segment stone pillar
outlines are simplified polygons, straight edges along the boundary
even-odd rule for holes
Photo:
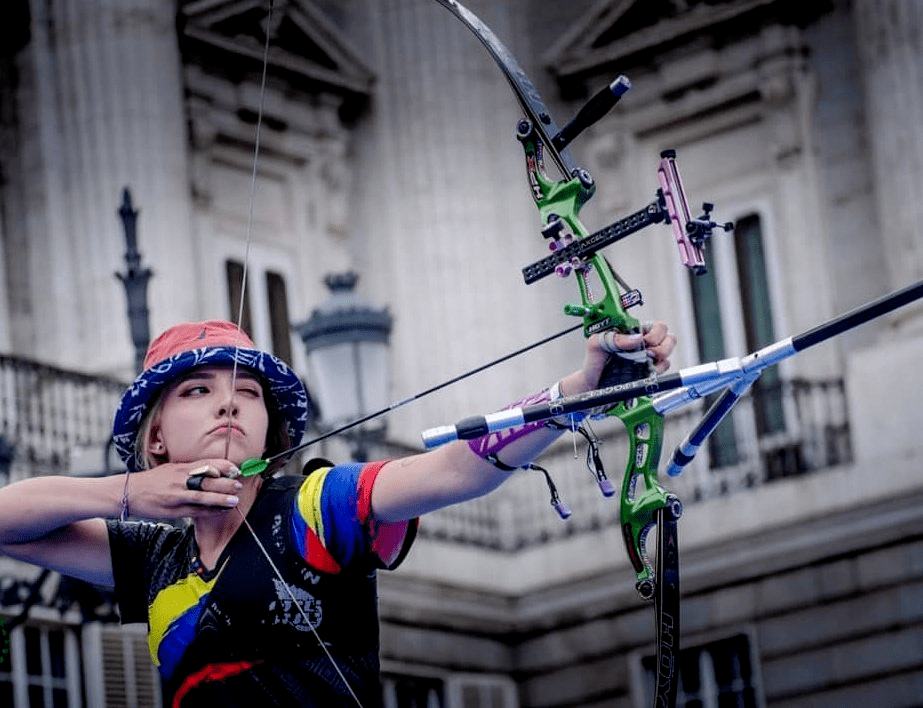
[[[130,375],[133,359],[123,287],[113,274],[124,269],[125,241],[117,211],[123,187],[129,186],[139,209],[139,248],[145,263],[155,272],[149,293],[153,329],[158,330],[178,316],[194,317],[197,301],[181,70],[175,25],[175,3],[158,0],[30,0],[31,42],[18,57],[23,79],[20,89],[23,173],[28,192],[24,223],[29,242],[29,286],[36,328],[30,345],[37,357],[69,367],[97,361],[103,370]]]
[[[866,108],[877,189],[882,246],[886,251],[892,289],[899,288],[923,277],[923,122],[923,4],[916,0],[855,0],[855,16],[866,97]]]
[[[356,21],[366,23],[367,60],[377,74],[373,117],[374,145],[357,155],[357,209],[352,216],[354,232],[369,241],[355,262],[371,301],[380,301],[373,293],[383,293],[397,317],[393,337],[394,391],[417,391],[421,382],[434,381],[574,323],[559,313],[576,295],[576,285],[554,278],[526,288],[518,268],[546,254],[539,219],[527,187],[522,149],[514,137],[520,109],[499,68],[465,26],[433,0],[365,0]],[[575,360],[570,345],[583,346],[577,339],[542,348],[533,360],[485,372],[475,385],[453,388],[453,410],[472,411],[514,400],[537,381],[551,380]],[[481,17],[523,62],[529,54],[516,44],[529,36],[519,25],[514,3],[480,1],[464,3]],[[419,445],[419,432],[444,414],[445,407],[434,397],[396,412],[388,428],[409,445]],[[418,345],[423,332],[427,346]],[[534,76],[541,70],[526,66]]]
[[[881,247],[885,253],[892,291],[923,278],[923,97],[923,5],[917,0],[855,0],[855,17],[865,83],[867,114],[878,203]],[[894,460],[919,457],[923,452],[919,433],[918,412],[923,402],[923,379],[918,376],[901,376],[898,384],[894,373],[904,372],[923,361],[923,304],[917,302],[891,315],[877,346],[852,353],[847,381],[853,442],[857,459],[879,465],[884,458],[891,464]]]

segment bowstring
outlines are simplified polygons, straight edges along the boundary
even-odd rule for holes
[[[238,512],[253,538],[285,589],[290,599],[307,625],[329,661],[334,667],[339,677],[343,682],[347,690],[358,706],[362,708],[362,704],[325,642],[321,638],[314,623],[309,618],[303,606],[296,598],[290,585],[286,582],[253,528],[242,511],[238,508]]]
[[[229,420],[233,410],[238,368],[238,355],[240,346],[244,308],[246,300],[250,253],[252,241],[255,199],[258,173],[261,137],[268,69],[268,60],[272,27],[274,0],[269,0],[266,18],[266,26],[254,143],[254,152],[246,227],[245,248],[237,317],[237,329],[234,348],[231,383],[231,395],[228,412]],[[235,507],[245,526],[292,602],[307,625],[338,676],[359,708],[364,707],[342,669],[319,634],[316,626],[309,618],[303,606],[295,596],[290,585],[285,579],[241,509]],[[232,437],[232,429],[229,423],[225,449],[225,459],[229,456]]]
[[[258,100],[254,142],[254,150],[245,234],[244,258],[237,315],[237,327],[234,348],[231,384],[231,397],[229,408],[233,409],[233,400],[236,393],[236,381],[238,369],[238,359],[247,291],[249,264],[252,240],[255,198],[258,174],[261,136],[268,69],[268,61],[274,0],[269,0],[266,22],[265,40],[263,50],[261,76]],[[224,457],[228,459],[232,435],[232,427],[228,424]]]

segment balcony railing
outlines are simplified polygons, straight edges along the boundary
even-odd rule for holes
[[[24,476],[68,473],[74,466],[76,457],[84,450],[94,451],[94,463],[102,473],[104,466],[103,452],[110,435],[113,415],[125,384],[113,379],[82,374],[15,357],[0,355],[0,445],[12,459],[5,464],[0,459],[0,484]]]
[[[739,402],[729,420],[680,477],[661,481],[687,504],[743,491],[783,478],[849,463],[852,458],[848,417],[842,380],[808,382],[796,379],[754,391]],[[0,354],[0,484],[30,475],[73,473],[77,456],[85,449],[93,452],[94,473],[104,472],[103,452],[109,438],[113,413],[125,384],[116,380],[86,375]],[[618,524],[618,497],[603,498],[584,463],[582,437],[578,442],[577,460],[569,437],[557,447],[543,456],[540,463],[551,472],[560,493],[574,514],[563,523],[550,508],[548,490],[540,472],[521,472],[499,490],[485,497],[430,514],[421,526],[421,535],[467,544],[510,551]],[[602,443],[601,453],[611,479],[619,485],[627,456],[627,437],[616,420],[593,423]],[[666,418],[664,461],[703,413],[702,408]],[[12,473],[3,461],[4,449],[13,451]]]
[[[686,504],[741,492],[788,476],[809,474],[815,471],[849,463],[852,455],[843,380],[809,382],[799,380],[782,382],[744,396],[710,444],[702,447],[695,461],[677,478],[661,478],[661,484],[677,494]],[[492,495],[430,514],[421,526],[421,535],[463,543],[510,551],[618,524],[618,497],[603,498],[584,463],[582,438],[578,438],[579,460],[575,458],[569,438],[554,452],[546,453],[539,462],[550,471],[562,497],[574,513],[567,521],[561,521],[550,507],[547,488],[539,473],[522,472]],[[610,479],[620,486],[627,456],[627,436],[618,421],[594,422],[594,430],[602,441],[602,455]],[[705,403],[696,410],[667,417],[661,466],[702,415]]]

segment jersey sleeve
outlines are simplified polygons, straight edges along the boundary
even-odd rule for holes
[[[377,475],[386,462],[340,465],[318,469],[305,478],[295,497],[292,530],[299,553],[311,566],[323,572],[338,573],[344,569],[362,563],[374,568],[392,569],[398,566],[408,551],[415,535],[418,523],[417,519],[395,523],[382,523],[375,520],[371,512],[371,494]]]
[[[154,565],[163,552],[164,546],[176,541],[179,531],[164,524],[145,522],[123,522],[110,519],[107,523],[116,594],[122,623],[147,622],[150,583]]]

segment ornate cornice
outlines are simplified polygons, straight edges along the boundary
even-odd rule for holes
[[[180,4],[179,32],[184,48],[191,51],[225,54],[226,66],[248,66],[261,61],[268,29],[271,48],[267,70],[272,74],[285,77],[307,87],[355,96],[368,97],[376,76],[326,16],[308,0],[277,0],[272,15],[272,27],[266,27],[266,4],[264,0],[192,0]]]
[[[732,40],[735,34],[732,29],[748,25],[756,27],[766,22],[789,24],[802,24],[830,9],[828,1],[795,3],[790,0],[726,0],[719,2],[700,0],[601,0],[556,42],[544,57],[544,65],[562,82],[572,78],[604,71],[617,64],[620,71],[633,64],[645,63],[649,57],[660,55],[672,48],[695,42],[704,37],[712,37],[724,45]]]

